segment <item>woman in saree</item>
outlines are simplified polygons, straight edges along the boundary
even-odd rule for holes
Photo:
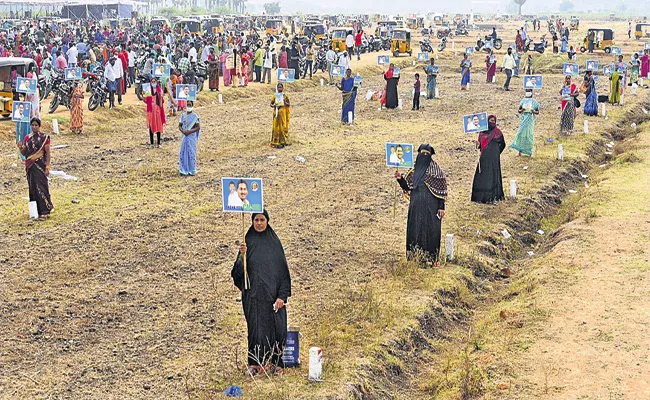
[[[440,247],[441,231],[441,222],[445,214],[445,204],[447,196],[447,183],[444,173],[431,156],[436,153],[430,144],[422,144],[418,149],[418,153],[414,167],[404,178],[399,171],[394,174],[400,186],[409,199],[406,246],[407,259],[412,259],[429,264],[433,263],[437,267]]]
[[[215,55],[215,49],[211,47],[210,51],[210,55],[208,57],[208,66],[209,86],[210,91],[219,91],[219,66],[220,62]]]
[[[620,87],[622,79],[620,78],[618,70],[616,70],[611,74],[610,78],[610,89],[609,102],[614,105],[616,104],[620,104],[621,91]]]
[[[640,69],[641,63],[639,59],[638,53],[634,53],[632,60],[630,62],[631,69],[630,76],[630,83],[639,85],[638,84],[639,77],[640,73]]]
[[[354,85],[354,77],[351,76],[352,72],[351,69],[347,68],[345,77],[341,81],[340,85],[337,84],[336,86],[342,93],[343,100],[342,107],[342,114],[341,119],[343,123],[350,123],[348,116],[349,112],[352,112],[352,117],[354,121],[355,115],[354,116],[355,108],[355,102],[357,93],[357,89]]]
[[[494,53],[492,49],[491,48],[488,55],[487,55],[485,60],[486,64],[486,72],[487,70],[486,82],[491,83],[496,73],[496,59],[494,55]]]
[[[288,133],[290,121],[290,101],[288,96],[284,92],[284,87],[282,83],[277,83],[277,93],[272,97],[271,106],[274,110],[271,143],[271,147],[278,148],[282,148],[288,145]],[[283,99],[282,105],[276,103],[277,94],[283,94],[282,95]]]
[[[471,74],[470,76],[471,62],[468,58],[468,57],[467,53],[463,54],[463,61],[462,59],[460,63],[461,73],[461,90],[467,90],[467,87],[470,82]]]
[[[534,144],[534,130],[536,117],[539,113],[539,103],[533,97],[533,93],[532,89],[526,89],[525,94],[525,98],[521,101],[519,106],[520,122],[519,127],[513,142],[510,147],[518,151],[519,155],[524,154],[532,156]]]
[[[194,106],[193,101],[187,101],[187,105],[186,112],[181,115],[179,125],[179,129],[182,135],[179,158],[179,171],[182,176],[193,176],[197,174],[196,166],[197,144],[200,133],[200,120],[198,116],[194,111]]]
[[[621,84],[619,85],[620,91],[620,93],[621,97],[624,93],[624,90],[627,85],[627,65],[628,64],[623,61],[623,56],[619,54],[618,60],[619,60],[617,64],[616,63],[616,68],[618,71],[620,81],[621,79]]]
[[[641,58],[641,75],[640,73],[641,78],[648,78],[648,75],[650,71],[650,61],[649,50],[645,48],[643,56]]]
[[[586,87],[586,92],[585,90],[586,98],[584,108],[584,114],[588,116],[598,116],[598,98],[595,81],[592,71],[587,71],[584,78],[584,84]]]
[[[524,47],[524,41],[521,35],[519,30],[517,30],[517,33],[515,41],[516,51],[518,52],[522,52]]]
[[[271,374],[282,374],[284,365],[282,357],[287,335],[287,312],[285,306],[291,294],[291,279],[288,265],[281,241],[269,224],[269,213],[265,210],[261,213],[253,213],[251,226],[245,236],[245,241],[239,245],[239,252],[231,272],[234,284],[242,292],[242,304],[247,325],[248,349],[248,368],[246,375],[252,377],[265,371]],[[243,257],[246,257],[246,272],[244,268]]]
[[[496,116],[491,114],[488,118],[488,131],[480,132],[475,146],[480,150],[480,158],[475,172],[472,189],[471,201],[486,204],[494,204],[505,199],[503,189],[500,156],[506,145],[505,140],[501,131],[497,126]]]
[[[72,133],[81,134],[83,130],[83,103],[84,93],[82,81],[76,83],[71,95],[70,106],[70,128]]]
[[[399,81],[399,75],[395,77],[394,68],[394,64],[390,63],[388,70],[384,73],[384,78],[386,82],[385,97],[385,107],[389,109],[393,109],[397,108],[398,104],[398,92],[397,88]]]
[[[250,50],[252,49],[248,48],[247,52],[249,63],[249,64],[247,68],[247,78],[248,82],[253,82],[254,80],[253,74],[254,72],[254,53]]]
[[[220,54],[219,59],[223,67],[222,66],[224,86],[230,86],[231,82],[231,77],[230,73],[231,61],[229,60],[231,57],[229,53],[229,52],[224,49],[222,49],[222,53]]]
[[[430,64],[424,68],[427,77],[426,96],[427,99],[435,99],[435,91],[437,83],[437,72],[435,68],[435,60],[432,56],[430,59]]]
[[[576,114],[575,99],[580,93],[576,90],[576,85],[571,82],[571,75],[566,75],[564,85],[560,92],[562,96],[561,106],[562,110],[560,124],[560,134],[572,134],[574,129],[574,122]]]
[[[153,148],[154,144],[153,134],[155,133],[157,137],[157,147],[160,147],[161,141],[161,134],[163,131],[166,120],[164,108],[164,102],[163,91],[157,78],[151,78],[151,95],[143,98],[146,105],[147,115],[147,121],[149,130],[150,144]]]
[[[241,55],[241,63],[240,86],[242,87],[246,87],[248,83],[248,71],[250,64],[250,58],[249,60],[248,52],[244,50],[242,50]]]
[[[51,164],[50,137],[41,131],[41,121],[36,118],[32,118],[30,123],[32,132],[24,138],[23,143],[17,141],[17,147],[21,154],[25,159],[26,174],[29,188],[29,201],[36,201],[39,218],[46,218],[54,208],[52,204],[49,192],[48,179]]]

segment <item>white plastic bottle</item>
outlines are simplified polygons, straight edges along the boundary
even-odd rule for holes
[[[322,381],[322,349],[315,347],[311,347],[309,351],[309,380],[314,381]]]

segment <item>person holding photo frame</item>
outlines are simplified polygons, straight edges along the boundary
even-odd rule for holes
[[[342,112],[341,119],[342,123],[347,124],[353,122],[348,120],[349,112],[352,112],[352,117],[354,121],[355,115],[354,116],[355,108],[355,102],[357,93],[357,89],[354,85],[354,77],[352,77],[352,71],[348,68],[345,73],[345,76],[341,80],[340,84],[335,85],[342,93]]]
[[[500,156],[506,146],[505,140],[503,134],[497,125],[497,120],[495,114],[488,116],[488,130],[480,132],[475,146],[480,150],[480,155],[473,181],[471,197],[471,201],[486,204],[494,204],[505,199],[503,190],[502,175],[500,161]]]
[[[485,61],[486,63],[486,81],[487,83],[491,83],[496,73],[496,58],[494,55],[494,50],[490,49]]]
[[[560,133],[572,135],[574,128],[574,122],[576,115],[576,101],[579,94],[577,90],[576,85],[572,83],[572,75],[566,75],[564,84],[560,92],[562,99],[561,106],[562,110],[560,122]]]
[[[31,128],[31,133],[24,138],[23,142],[17,142],[16,145],[22,156],[25,157],[25,165],[29,190],[29,201],[36,201],[39,218],[44,219],[48,217],[50,213],[54,208],[52,204],[49,189],[48,177],[50,172],[51,159],[50,140],[50,136],[41,131],[41,121],[36,118],[32,118],[30,122]]]
[[[519,155],[524,154],[532,156],[534,145],[534,131],[535,123],[539,110],[540,104],[533,97],[533,89],[525,89],[525,98],[521,100],[518,111],[520,115],[519,127],[515,137],[510,147],[518,151]]]
[[[438,70],[435,65],[435,58],[431,56],[430,60],[430,64],[424,68],[427,78],[427,84],[426,88],[427,92],[426,99],[435,99],[435,91],[437,83],[437,72]]]
[[[470,71],[471,67],[471,62],[468,58],[467,53],[463,53],[463,58],[460,63],[461,73],[461,90],[466,91],[467,87],[471,80],[471,75]]]
[[[288,133],[290,121],[290,102],[289,98],[284,91],[284,86],[282,83],[278,83],[276,87],[277,93],[282,94],[283,100],[283,105],[276,105],[276,101],[277,95],[274,95],[271,102],[271,106],[274,110],[273,117],[271,143],[271,147],[276,148],[283,148],[290,143],[288,143]]]
[[[197,160],[197,144],[200,134],[200,118],[194,111],[194,102],[189,99],[185,112],[181,115],[179,123],[179,129],[182,135],[182,139],[180,147],[179,158],[179,171],[182,176],[194,176],[197,172],[196,166]]]
[[[154,147],[154,132],[157,137],[157,142],[156,147],[160,147],[161,143],[161,135],[163,131],[166,120],[164,108],[164,97],[162,88],[157,77],[153,77],[150,82],[151,86],[151,96],[145,96],[143,100],[145,102],[147,111],[147,121],[149,130],[150,146]]]
[[[593,71],[590,70],[585,73],[583,85],[584,85],[586,98],[585,103],[583,110],[584,114],[588,116],[598,116],[598,97],[596,89],[596,85],[595,80],[593,75]]]
[[[393,109],[397,108],[398,104],[398,90],[399,76],[395,76],[395,68],[393,63],[390,63],[388,70],[384,74],[384,80],[386,81],[385,96],[385,107],[389,109]]]

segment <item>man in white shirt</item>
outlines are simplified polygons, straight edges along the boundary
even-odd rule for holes
[[[513,70],[516,66],[516,62],[512,53],[512,48],[509,47],[506,54],[503,59],[501,70],[505,69],[506,75],[506,80],[504,86],[504,91],[509,91],[509,85],[512,75]]]
[[[204,42],[203,44],[203,48],[201,56],[201,61],[206,62],[208,61],[208,58],[210,54],[210,47],[207,42]]]
[[[346,40],[346,47],[348,54],[348,58],[352,60],[353,55],[353,51],[355,43],[355,39],[352,33],[351,32],[347,35]]]
[[[188,57],[191,63],[194,64],[197,62],[197,51],[193,44],[192,44],[189,51],[188,52]]]
[[[235,182],[231,181],[229,185],[230,192],[228,197],[228,201],[227,204],[229,208],[238,208],[243,206],[243,204],[237,193],[236,188]]]
[[[109,110],[114,108],[114,96],[117,89],[118,78],[121,77],[121,62],[116,62],[116,58],[113,56],[111,56],[109,62],[105,66],[104,75],[107,80],[107,85],[109,92]]]
[[[266,77],[268,76],[267,81],[268,84],[271,84],[271,71],[273,64],[273,57],[271,49],[268,47],[266,47],[265,50],[263,57],[263,72],[261,82],[263,83]]]
[[[135,51],[132,46],[129,48],[128,55],[128,69],[130,81],[129,84],[132,85],[135,81],[135,62],[137,55]]]
[[[332,85],[334,84],[333,77],[331,73],[331,68],[334,64],[336,60],[336,53],[333,49],[331,45],[330,47],[326,54],[327,68],[329,75],[330,79],[330,83],[328,84]]]
[[[75,44],[73,42],[67,52],[68,61],[67,59],[67,61],[69,66],[74,67],[78,66],[77,65],[78,50]]]

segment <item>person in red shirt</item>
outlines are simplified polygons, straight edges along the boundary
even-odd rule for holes
[[[128,69],[128,54],[125,49],[121,49],[118,53],[118,57],[120,60],[122,64],[123,70],[122,68],[123,74],[121,84],[122,88],[121,89],[122,93],[126,93],[127,79],[126,80]]]
[[[355,38],[355,47],[358,61],[359,59],[360,61],[360,57],[362,41],[363,30],[358,30],[356,35]]]
[[[41,72],[41,67],[43,59],[40,49],[37,48],[36,51],[36,55],[35,60],[37,67],[37,71],[40,76]]]

